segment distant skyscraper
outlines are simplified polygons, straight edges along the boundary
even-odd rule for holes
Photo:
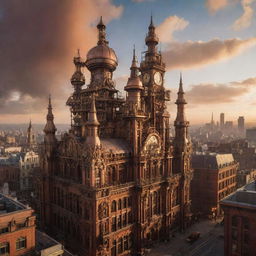
[[[221,129],[224,128],[225,119],[224,114],[225,113],[221,113],[220,116],[220,127]]]
[[[245,121],[243,116],[239,116],[238,121],[238,129],[239,133],[244,133],[244,129],[245,127],[244,128],[245,124],[244,126]]]

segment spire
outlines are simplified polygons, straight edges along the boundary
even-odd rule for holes
[[[151,12],[151,16],[150,25],[149,27],[154,27],[153,16]]]
[[[151,14],[150,24],[148,28],[148,33],[145,39],[146,44],[148,47],[148,52],[155,53],[156,51],[156,45],[157,45],[159,40],[157,36],[156,36],[154,23],[153,22],[153,18]]]
[[[106,27],[104,23],[103,22],[102,16],[101,15],[100,20],[97,26],[98,30],[98,45],[107,45],[108,43],[108,41],[106,39],[106,33],[105,31]]]
[[[213,111],[212,113],[211,120],[211,124],[214,124]]]
[[[30,118],[29,127],[28,125],[28,130],[31,130],[32,128],[32,123]]]
[[[88,118],[87,125],[92,125],[99,126],[99,123],[97,117],[97,113],[95,103],[95,97],[93,93],[92,97],[91,106],[90,112],[88,114]]]
[[[139,77],[139,70],[137,58],[135,50],[135,44],[133,50],[133,54],[132,63],[130,69],[131,70],[129,79],[128,80],[126,87],[125,85],[125,90],[134,89],[132,90],[137,89],[141,90],[142,89],[142,85],[141,81]]]
[[[133,50],[133,55],[132,64],[130,68],[131,72],[131,77],[136,77],[138,73],[139,68],[138,67],[138,63],[136,54],[135,49],[135,44]]]
[[[179,93],[183,93],[184,95],[183,87],[182,74],[180,71],[180,76],[179,89]]]
[[[88,120],[86,123],[86,124],[88,128],[88,132],[87,136],[86,141],[87,144],[94,147],[99,146],[100,146],[100,139],[98,135],[98,127],[100,124],[98,121],[97,117],[97,113],[95,103],[95,98],[94,94],[92,95],[91,108],[88,114]]]
[[[49,134],[55,134],[56,130],[56,129],[53,119],[54,121],[54,117],[52,112],[51,95],[49,95],[48,109],[47,118],[46,116],[47,122],[45,126],[44,131],[46,135]]]
[[[178,97],[175,103],[177,106],[177,116],[175,121],[175,125],[181,124],[186,125],[186,123],[188,123],[185,116],[185,104],[187,104],[186,99],[185,101],[184,94],[185,94],[183,88],[182,74],[180,74],[180,80],[179,84]]]

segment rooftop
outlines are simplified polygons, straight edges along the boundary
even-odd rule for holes
[[[221,201],[221,204],[228,205],[232,205],[238,207],[246,207],[255,208],[256,210],[256,183],[255,181],[251,183],[250,183],[239,189],[236,192],[225,198]]]
[[[210,153],[202,153],[197,152],[197,153],[192,155],[192,166],[193,168],[208,169],[217,169],[222,168],[235,163],[234,159],[232,154],[228,154]]]
[[[52,255],[60,255],[60,253],[64,256],[72,256],[72,254],[65,250],[64,249],[63,245],[49,236],[47,234],[40,231],[36,230],[36,244],[35,251],[39,253],[39,251],[41,256]]]
[[[16,201],[13,199],[3,195],[4,194],[0,194],[0,216],[6,214],[12,213],[18,211],[26,209],[30,209],[30,208],[17,201]]]

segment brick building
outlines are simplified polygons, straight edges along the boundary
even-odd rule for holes
[[[256,226],[256,182],[251,182],[253,183],[248,184],[231,195],[222,200],[220,204],[224,212],[224,244],[225,256],[255,256]]]
[[[201,153],[197,153],[192,155],[192,167],[194,170],[194,175],[193,179],[191,183],[191,190],[192,206],[193,212],[197,213],[199,212],[205,215],[215,215],[215,216],[220,214],[219,201],[228,195],[236,190],[236,177],[238,169],[239,164],[234,161],[232,154],[221,154],[211,153],[205,154]]]
[[[31,208],[27,208],[22,204],[0,194],[0,255],[12,255],[14,256],[19,255],[23,255],[27,253],[33,249],[35,245],[35,216],[33,216],[33,211]]]
[[[5,196],[0,193],[0,255],[7,255],[14,256],[25,255],[30,256],[34,255],[49,256],[73,256],[68,252],[67,252],[61,244],[46,234],[37,230],[36,230],[34,210],[28,207],[17,201]]]
[[[176,102],[177,108],[177,116],[175,122],[175,138],[171,141],[169,115],[166,104],[170,99],[170,92],[164,88],[165,65],[157,48],[158,40],[152,19],[145,41],[148,49],[144,54],[139,68],[134,49],[130,74],[125,90],[127,94],[126,98],[121,98],[113,80],[113,73],[118,63],[114,50],[109,47],[106,38],[105,26],[101,20],[98,26],[98,44],[88,52],[86,62],[79,55],[74,58],[75,72],[70,80],[75,90],[66,102],[71,112],[71,130],[63,136],[60,141],[56,140],[51,101],[49,102],[44,141],[40,155],[41,176],[39,185],[41,225],[51,234],[57,237],[79,255],[93,256],[144,255],[145,249],[156,241],[167,239],[174,230],[183,230],[189,225],[191,216],[190,207],[190,183],[193,173],[190,165],[191,143],[188,131],[189,123],[184,115],[186,102],[181,78]],[[86,86],[82,71],[83,66],[90,70],[91,78]]]

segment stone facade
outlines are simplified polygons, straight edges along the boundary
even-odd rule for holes
[[[166,101],[170,101],[170,92],[164,88],[165,65],[162,60],[161,54],[157,49],[158,40],[152,19],[145,41],[148,48],[139,67],[134,51],[129,79],[124,89],[127,93],[126,98],[121,98],[112,77],[118,63],[114,50],[109,47],[106,39],[105,26],[101,20],[97,27],[99,32],[98,44],[88,52],[86,62],[78,54],[74,59],[75,72],[70,80],[75,90],[66,103],[71,109],[71,130],[62,137],[61,141],[57,141],[55,135],[56,130],[53,120],[51,101],[49,100],[47,123],[44,130],[45,139],[41,149],[40,158],[41,173],[39,179],[40,212],[41,224],[48,232],[64,242],[66,247],[79,255],[143,255],[146,247],[150,246],[154,241],[167,239],[173,230],[184,230],[190,222],[190,184],[192,177],[192,170],[190,165],[191,143],[188,133],[188,124],[184,112],[185,102],[181,78],[176,104],[178,109],[175,124],[175,138],[171,141],[170,132],[169,114],[166,108]],[[82,71],[85,66],[90,72],[92,77],[85,87],[85,78]]]

